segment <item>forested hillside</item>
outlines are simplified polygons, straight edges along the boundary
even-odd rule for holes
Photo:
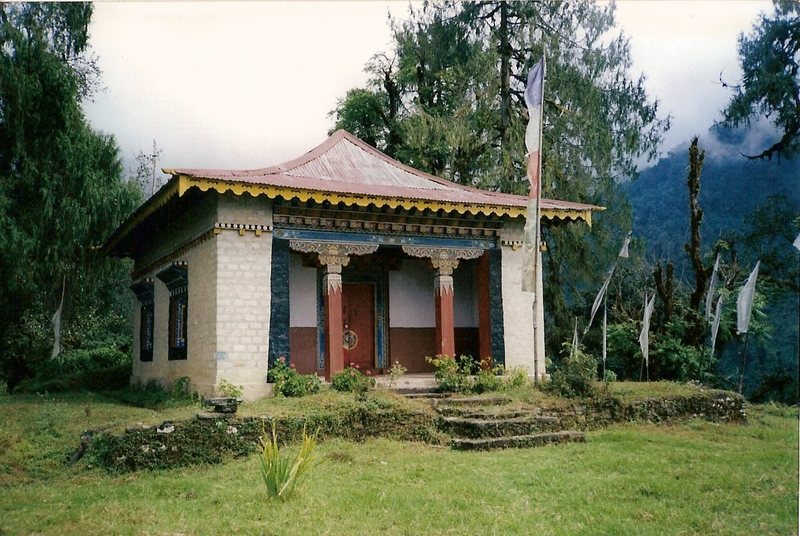
[[[800,161],[793,159],[751,160],[742,156],[764,139],[755,132],[732,131],[713,128],[699,141],[706,154],[700,181],[699,203],[702,210],[701,237],[702,252],[708,266],[712,265],[716,251],[721,251],[722,262],[726,264],[729,294],[726,300],[725,315],[731,331],[718,347],[718,375],[735,381],[743,351],[743,337],[735,335],[736,293],[757,260],[762,260],[757,290],[762,297],[756,318],[759,325],[747,351],[748,359],[747,389],[754,397],[765,396],[793,399],[797,391],[800,308],[800,253],[792,245],[800,227]],[[654,166],[642,172],[638,180],[626,184],[633,210],[633,235],[645,241],[645,255],[649,262],[674,263],[676,278],[684,283],[692,281],[694,272],[684,248],[690,237],[689,196],[687,181],[687,146],[679,146]]]
[[[733,233],[746,231],[746,217],[762,206],[775,204],[792,210],[796,218],[800,213],[800,159],[747,160],[740,152],[753,145],[742,132],[722,131],[712,128],[699,140],[701,148],[706,150],[706,157],[702,171],[699,201],[704,213],[701,229],[701,234],[704,246],[710,249],[717,240]],[[648,257],[652,259],[671,260],[681,268],[688,260],[682,248],[689,238],[688,190],[686,183],[688,142],[676,148],[654,166],[643,171],[638,179],[625,185],[633,208],[633,235],[646,239]],[[757,251],[739,251],[749,260],[758,255]],[[792,221],[785,221],[788,230]],[[782,201],[774,196],[784,196]]]

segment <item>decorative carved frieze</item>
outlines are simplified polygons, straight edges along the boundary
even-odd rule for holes
[[[275,225],[299,228],[322,229],[334,229],[346,231],[363,232],[375,231],[394,234],[457,236],[492,239],[498,236],[499,231],[502,226],[499,221],[490,221],[482,218],[469,220],[428,215],[421,216],[408,214],[378,213],[373,214],[362,211],[346,211],[305,207],[286,207],[276,206],[273,220]]]
[[[475,259],[481,256],[485,251],[481,249],[468,249],[446,248],[407,246],[402,246],[403,251],[407,254],[414,257],[429,258],[433,267],[442,275],[451,275],[461,259]]]
[[[484,249],[467,249],[431,247],[411,246],[404,245],[402,248],[405,253],[411,256],[425,258],[446,260],[449,259],[475,259],[480,257],[484,253]]]
[[[374,253],[379,249],[379,244],[359,244],[337,243],[330,243],[301,240],[290,240],[290,248],[295,251],[305,253],[316,253],[320,255],[336,256],[365,255]]]
[[[341,273],[342,267],[347,266],[350,260],[350,255],[366,255],[374,253],[378,250],[380,244],[362,244],[328,243],[298,240],[290,240],[289,245],[292,250],[303,253],[316,253],[319,261],[325,267],[324,284],[328,292],[341,292]]]

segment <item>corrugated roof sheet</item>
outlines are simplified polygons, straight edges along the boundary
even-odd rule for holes
[[[402,164],[343,130],[339,130],[318,146],[299,158],[276,166],[253,170],[171,169],[163,171],[176,176],[182,175],[198,179],[266,185],[350,194],[355,194],[462,203],[496,205],[512,207],[526,207],[527,197],[487,191],[464,186],[436,177]],[[541,199],[542,209],[578,210],[582,211],[600,208],[592,205],[564,201]]]

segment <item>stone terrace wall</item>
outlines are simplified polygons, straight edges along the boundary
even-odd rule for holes
[[[166,422],[159,426],[141,426],[130,428],[121,434],[100,433],[93,437],[90,431],[81,441],[82,445],[90,445],[89,452],[97,462],[110,470],[117,471],[176,467],[198,463],[217,463],[230,456],[242,456],[256,451],[260,434],[270,431],[271,417],[240,417],[219,414],[207,415],[180,422]],[[716,422],[746,423],[745,401],[740,395],[721,391],[710,391],[696,395],[656,398],[627,402],[611,398],[590,400],[541,411],[560,417],[560,429],[590,430],[616,423],[630,421],[662,423],[683,421],[692,418],[701,418]],[[299,439],[304,427],[310,432],[318,431],[320,439],[338,437],[350,440],[362,440],[369,437],[386,437],[402,440],[418,440],[440,444],[446,439],[437,427],[437,418],[429,408],[412,409],[382,405],[370,400],[354,403],[344,408],[315,410],[303,417],[287,417],[275,419],[278,436],[283,442]]]

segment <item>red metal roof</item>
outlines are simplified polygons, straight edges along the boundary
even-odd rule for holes
[[[527,206],[527,197],[467,187],[442,179],[407,166],[391,158],[344,130],[338,130],[320,145],[298,158],[276,166],[252,170],[176,169],[165,169],[165,173],[199,179],[301,189],[336,193],[447,202],[523,207]],[[601,208],[592,205],[555,200],[541,199],[541,209],[586,211]]]

